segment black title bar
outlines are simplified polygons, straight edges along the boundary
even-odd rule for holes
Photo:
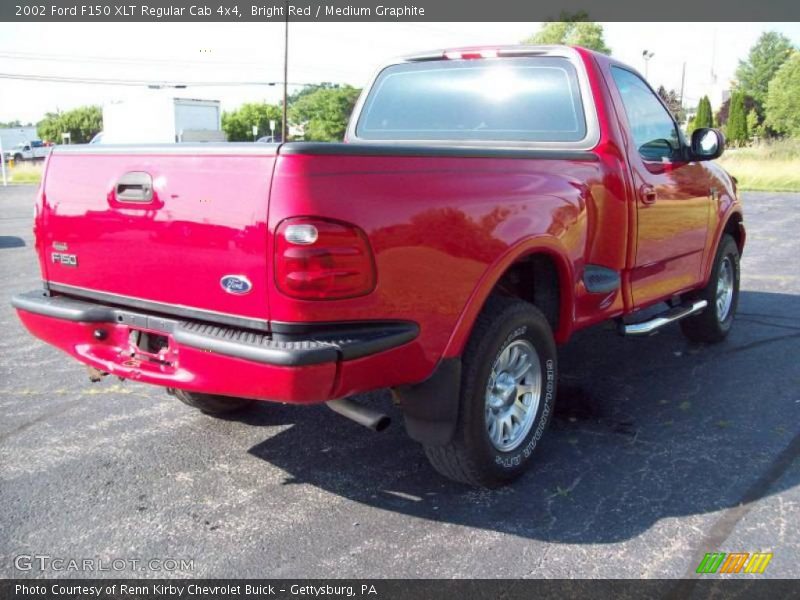
[[[129,580],[116,579],[0,580],[0,597],[4,600],[301,600],[425,600],[434,598],[526,600],[534,597],[540,600],[587,600],[657,598],[680,600],[718,596],[746,598],[750,600],[780,598],[789,600],[800,597],[796,581],[740,579],[710,577],[701,579],[675,580],[456,580],[243,580],[239,579],[215,580]]]
[[[171,0],[152,0],[145,2],[126,0],[48,0],[3,0],[0,4],[0,21],[51,22],[90,21],[105,22],[260,22],[295,21],[314,22],[486,22],[558,20],[560,15],[584,12],[593,21],[729,21],[734,22],[763,21],[800,21],[800,3],[796,0],[760,0],[756,2],[741,2],[726,0],[675,0],[652,2],[636,0],[498,0],[491,2],[484,0],[330,0],[326,1],[300,0]]]

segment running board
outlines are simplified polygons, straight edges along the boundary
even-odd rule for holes
[[[667,325],[703,311],[708,305],[707,300],[698,300],[689,305],[682,305],[674,307],[660,314],[649,320],[630,324],[620,323],[619,330],[620,334],[627,336],[645,336],[653,333]]]

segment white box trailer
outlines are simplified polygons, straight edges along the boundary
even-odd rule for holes
[[[136,98],[106,104],[103,109],[103,144],[202,142],[212,142],[225,141],[225,135],[221,127],[221,113],[220,102],[216,100],[177,98],[150,93]]]
[[[22,143],[27,143],[40,140],[35,126],[28,127],[0,128],[0,142],[3,148],[7,151]]]

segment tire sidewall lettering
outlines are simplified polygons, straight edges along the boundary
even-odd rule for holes
[[[538,415],[536,428],[529,433],[530,439],[522,446],[509,453],[501,453],[495,450],[495,464],[506,470],[518,468],[532,455],[548,424],[554,401],[556,389],[556,366],[554,358],[548,358],[543,361],[544,375],[544,391],[539,415]],[[528,326],[524,325],[514,329],[506,338],[494,358],[495,362],[510,343],[528,333]],[[527,339],[533,344],[537,354],[541,354],[541,349],[529,335]]]

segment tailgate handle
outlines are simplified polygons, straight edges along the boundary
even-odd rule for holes
[[[118,201],[123,202],[146,203],[153,201],[153,184],[151,175],[147,172],[133,171],[125,174],[117,181],[115,188],[115,196]]]

